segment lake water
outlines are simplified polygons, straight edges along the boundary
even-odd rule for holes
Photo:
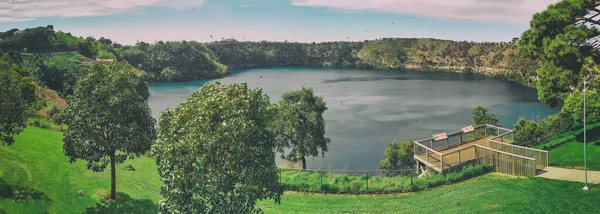
[[[415,140],[430,137],[435,133],[456,131],[472,123],[472,110],[479,105],[487,106],[491,112],[498,114],[502,127],[512,127],[520,115],[529,119],[542,118],[559,110],[546,107],[537,100],[536,90],[514,83],[475,74],[432,72],[377,71],[348,69],[328,69],[301,67],[295,68],[272,68],[233,71],[231,76],[216,80],[224,84],[247,82],[250,88],[260,87],[270,96],[272,102],[278,102],[284,92],[306,86],[312,87],[317,95],[324,96],[328,109],[324,115],[326,122],[326,136],[332,139],[330,147],[324,158],[318,157],[307,157],[307,168],[338,169],[376,169],[378,163],[383,157],[384,151],[391,141],[402,141],[408,138]],[[164,109],[174,107],[207,82],[207,80],[177,83],[150,83],[150,95],[148,102],[156,119]],[[283,160],[278,159],[277,163],[282,164]]]

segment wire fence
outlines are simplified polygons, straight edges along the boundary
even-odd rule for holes
[[[521,143],[517,142],[516,146],[517,145],[527,147],[533,147],[541,144],[551,139],[555,135],[569,130],[571,128],[567,128],[562,130],[557,130],[548,134],[546,134],[533,140],[527,142]]]
[[[307,192],[336,193],[357,193],[380,192],[395,192],[410,191],[413,185],[413,180],[417,177],[416,172],[413,168],[408,168],[397,170],[331,170],[309,169],[301,169],[279,168],[280,173],[279,180],[282,185],[288,190],[302,191]],[[389,188],[382,188],[382,183],[390,184]]]
[[[454,167],[446,173],[435,173],[427,174],[423,177],[419,177],[420,172],[413,168],[407,168],[395,170],[332,170],[279,168],[279,181],[286,190],[321,193],[359,194],[366,193],[387,193],[408,192],[428,188],[453,182],[484,174],[489,171],[481,170],[482,165],[477,164],[486,164],[479,159],[478,160],[466,161],[459,166]],[[472,170],[477,167],[479,167],[478,170]],[[449,176],[448,173],[454,173]],[[471,171],[466,173],[463,171]]]

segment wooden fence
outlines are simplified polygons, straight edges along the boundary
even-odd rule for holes
[[[432,137],[427,138],[415,141],[415,142],[432,149],[437,151],[462,145],[462,144],[487,137],[487,129],[489,125],[479,125],[481,126],[474,127],[474,131],[466,133],[462,131],[457,131],[446,134],[449,137],[443,140],[437,141]]]
[[[478,164],[487,164],[492,165],[495,171],[522,177],[531,177],[536,175],[536,169],[542,169],[548,166],[548,154],[546,151],[513,145],[514,134],[513,130],[491,125],[482,125],[474,128],[474,131],[467,133],[460,131],[454,132],[447,134],[448,138],[436,142],[434,137],[420,140],[414,142],[414,158],[437,172],[446,172],[453,171],[461,167],[465,164],[471,164],[475,162]],[[477,144],[460,147],[462,144],[487,137],[488,136],[495,136],[487,141],[488,147],[482,146]],[[438,152],[447,148],[458,147],[449,152]],[[458,140],[449,140],[456,136],[458,136]],[[440,146],[438,142],[442,142]]]
[[[535,159],[535,165],[537,169],[545,169],[548,165],[548,151],[540,150],[521,146],[504,143],[492,140],[489,140],[488,143],[489,148],[498,150],[510,153]]]
[[[532,177],[536,175],[536,163],[534,158],[527,157],[514,154],[498,150],[485,147],[484,146],[474,145],[475,149],[476,157],[481,157],[492,156],[492,158],[487,160],[493,162],[484,164],[491,164],[495,171],[516,176],[523,177]]]

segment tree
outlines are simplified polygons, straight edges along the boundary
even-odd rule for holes
[[[14,136],[22,132],[26,127],[26,121],[28,116],[29,108],[35,99],[35,87],[29,78],[22,78],[17,72],[6,69],[0,69],[0,141],[4,145],[12,145],[14,142]],[[0,60],[0,64],[5,61]]]
[[[485,124],[494,125],[498,125],[499,121],[497,115],[495,114],[488,114],[488,108],[484,106],[478,106],[474,109],[473,114],[473,126],[477,126]]]
[[[572,95],[565,100],[565,104],[561,110],[561,113],[565,115],[570,115],[572,119],[572,123],[577,126],[583,126],[583,92],[577,91]],[[600,96],[598,93],[591,91],[586,91],[586,123],[592,123],[600,120]]]
[[[87,57],[91,57],[98,53],[100,49],[98,42],[92,37],[87,37],[85,40],[78,44],[78,49],[79,53]]]
[[[150,108],[140,94],[137,88],[139,80],[132,78],[131,71],[122,68],[118,63],[109,66],[98,63],[93,66],[92,71],[81,76],[75,86],[74,94],[69,100],[69,105],[63,114],[63,120],[70,126],[64,133],[64,152],[73,164],[78,158],[87,161],[87,168],[95,172],[102,172],[109,164],[111,169],[111,199],[116,199],[116,164],[123,163],[127,158],[132,159],[149,150],[155,137],[155,121],[151,114]]]
[[[246,213],[260,210],[255,208],[256,200],[273,199],[278,203],[283,190],[278,182],[277,168],[275,164],[275,137],[267,126],[275,114],[268,98],[260,89],[249,89],[245,83],[218,86],[208,82],[184,102],[174,108],[163,111],[158,124],[158,142],[152,147],[156,158],[158,171],[163,183],[161,192],[164,198],[159,204],[159,212],[164,213]]]
[[[594,25],[599,23],[587,17],[596,17],[589,13],[596,13],[595,9],[599,4],[593,0],[565,0],[549,6],[547,10],[535,14],[528,30],[524,32],[518,42],[520,51],[523,55],[539,61],[540,66],[537,72],[539,80],[537,83],[538,97],[540,101],[551,106],[557,105],[559,99],[564,98],[582,87],[581,80],[591,73],[597,73],[591,67],[600,61],[600,54],[597,49],[593,47],[594,43],[589,40],[600,35],[600,31]],[[581,24],[587,22],[588,24]]]
[[[514,126],[513,128],[514,132],[514,141],[517,143],[525,143],[530,141],[539,139],[543,134],[543,130],[542,130],[540,125],[534,121],[530,120],[526,120],[524,117],[520,117],[518,121]]]
[[[313,88],[303,88],[300,90],[295,90],[287,92],[282,95],[282,99],[277,106],[277,116],[273,124],[274,129],[276,133],[278,145],[277,150],[282,153],[281,157],[292,162],[302,161],[302,168],[306,170],[306,161],[305,156],[312,156],[314,157],[319,155],[319,149],[322,156],[328,151],[328,146],[330,139],[325,137],[325,121],[322,115],[327,109],[324,99],[313,94]],[[286,156],[285,152],[286,148],[290,150]]]
[[[408,167],[414,165],[414,153],[413,142],[410,138],[402,142],[391,142],[387,149],[385,151],[385,158],[378,164],[378,168],[382,170],[396,170],[404,167]]]

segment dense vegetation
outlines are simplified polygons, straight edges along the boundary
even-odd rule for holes
[[[384,155],[384,159],[378,164],[378,168],[382,170],[393,170],[404,169],[413,167],[415,162],[413,157],[414,153],[413,141],[410,139],[400,142],[391,142],[387,149],[385,150]]]
[[[26,126],[25,120],[28,118],[28,111],[35,100],[35,87],[27,77],[24,77],[12,70],[8,70],[7,68],[0,68],[0,143],[3,145],[11,145],[14,141],[14,136],[20,134]],[[0,61],[1,64],[4,61]]]
[[[132,46],[124,46],[105,38],[96,39],[92,37],[83,38],[59,31],[55,33],[53,25],[22,30],[14,29],[0,33],[0,49],[16,57],[21,53],[35,53],[76,52],[87,58],[111,59],[124,60],[148,74],[144,77],[149,81],[179,81],[222,77],[227,74],[227,70],[271,66],[309,66],[342,67],[397,70],[401,69],[435,71],[450,71],[474,72],[501,78],[515,80],[531,86],[535,80],[536,61],[521,56],[516,45],[517,38],[509,42],[491,43],[462,42],[433,39],[411,39],[389,38],[360,42],[335,42],[313,43],[271,42],[267,41],[253,42],[242,42],[230,39],[207,43],[200,43],[192,41],[170,42],[159,41],[154,44],[140,42]]]
[[[398,176],[388,177],[384,177],[365,173],[359,176],[355,175],[334,174],[325,172],[317,172],[294,170],[282,170],[281,175],[282,175],[281,182],[285,189],[298,191],[309,192],[340,193],[378,193],[409,192],[454,183],[487,173],[492,170],[491,166],[483,165],[467,166],[462,171],[443,174],[432,174],[422,178],[417,178],[415,173],[411,175],[411,171],[407,171]]]
[[[334,42],[312,43],[270,42],[241,42],[231,39],[208,43],[207,47],[212,50],[222,63],[233,69],[272,66],[301,66],[345,67],[396,70],[401,69],[435,71],[439,70],[448,71],[474,72],[496,77],[515,80],[530,85],[534,82],[535,70],[537,66],[536,62],[520,56],[514,40],[506,43],[488,43],[462,42],[433,39],[411,39],[387,38],[378,40],[361,42]]]
[[[268,97],[259,89],[249,89],[245,83],[218,86],[210,83],[203,86],[185,101],[174,108],[163,111],[159,120],[158,141],[153,148],[160,177],[164,184],[161,192],[164,197],[159,204],[159,212],[164,213],[249,213],[259,211],[255,206],[257,200],[272,199],[278,203],[283,190],[278,182],[277,168],[275,164],[275,137],[268,125],[275,113]]]
[[[597,74],[600,55],[594,38],[600,35],[600,30],[595,25],[599,23],[593,19],[598,2],[594,0],[564,0],[548,7],[545,11],[535,14],[528,30],[523,33],[519,42],[519,49],[521,54],[540,62],[537,71],[539,79],[537,83],[538,95],[539,100],[551,106],[557,105],[560,99],[564,99],[573,93],[583,88],[582,82],[589,74]],[[597,83],[594,88],[599,88]]]
[[[217,57],[203,44],[194,41],[188,42],[164,42],[160,41],[155,44],[151,45],[142,42],[132,47],[123,47],[122,58],[139,69],[146,71],[148,75],[146,79],[150,81],[180,81],[224,77],[227,73],[227,67],[220,63]]]

